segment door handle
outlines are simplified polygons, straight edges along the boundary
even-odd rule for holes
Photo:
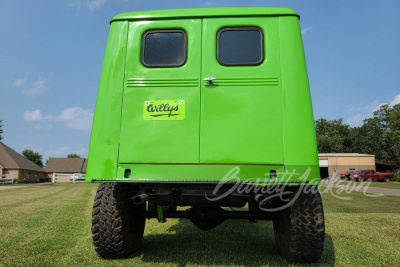
[[[213,84],[214,80],[218,79],[217,78],[210,77],[206,78],[205,78],[202,80],[209,84]]]

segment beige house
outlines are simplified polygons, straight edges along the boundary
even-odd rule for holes
[[[0,142],[0,175],[14,174],[14,180],[21,180],[25,179],[29,182],[35,182],[38,178],[41,182],[46,181],[46,175],[44,169],[37,165],[20,154],[4,144],[4,143]]]
[[[331,177],[336,170],[337,174],[350,172],[353,171],[358,171],[366,169],[375,169],[375,156],[373,155],[354,153],[319,153],[318,155],[319,159],[319,163],[321,172],[321,178]]]
[[[44,169],[46,173],[48,178],[51,180],[53,179],[53,173],[73,174],[77,173],[86,174],[87,163],[87,159],[85,158],[50,158],[47,163],[45,168]]]

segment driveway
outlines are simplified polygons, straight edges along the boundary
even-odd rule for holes
[[[354,183],[358,186],[351,186],[352,187],[354,191],[378,194],[382,194],[392,196],[400,196],[400,189],[381,188],[372,186],[366,187],[367,183],[363,184],[358,183]],[[345,183],[341,183],[341,180],[333,180],[323,179],[321,182],[321,186],[331,187],[336,188],[341,188],[345,187],[350,188],[350,186],[346,184]]]

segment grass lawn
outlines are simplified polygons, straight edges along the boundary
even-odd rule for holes
[[[400,189],[400,183],[391,181],[393,182],[385,183],[387,182],[371,182],[370,187],[388,188],[391,189]],[[342,180],[341,183],[341,184],[345,185],[350,183],[350,184],[354,183],[357,185],[361,185],[363,186],[367,184],[369,182],[362,182],[346,181]]]
[[[130,258],[121,260],[104,260],[99,258],[93,249],[90,232],[92,203],[97,186],[93,184],[54,184],[3,190],[0,191],[0,266],[26,265],[59,265],[124,266],[129,265],[148,266],[222,265],[262,266],[289,265],[277,255],[273,235],[272,222],[261,221],[253,223],[243,220],[226,221],[212,231],[200,231],[187,220],[169,219],[165,224],[160,224],[154,219],[147,221],[142,249]],[[398,266],[400,262],[400,197],[392,197],[388,196],[376,198],[366,196],[361,193],[351,193],[352,200],[341,200],[329,193],[322,194],[325,207],[326,228],[325,247],[321,261],[317,264],[326,266],[341,265]],[[387,213],[376,213],[383,210]]]

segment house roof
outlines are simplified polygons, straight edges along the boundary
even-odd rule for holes
[[[40,172],[44,172],[44,169],[37,165],[20,154],[6,145],[4,143],[0,142],[0,164],[2,168],[13,169],[20,169],[36,171]]]
[[[367,154],[353,153],[318,153],[318,156],[321,157],[354,157],[374,157],[374,155]]]
[[[44,168],[46,172],[50,173],[54,172],[63,173],[86,173],[87,159],[83,158],[50,158],[45,168]]]

